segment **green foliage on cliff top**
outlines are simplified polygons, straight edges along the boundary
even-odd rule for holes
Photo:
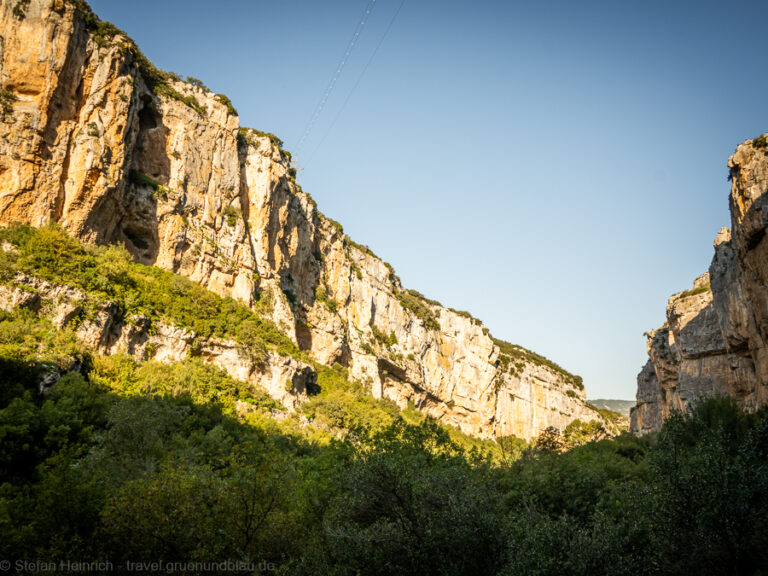
[[[203,81],[195,77],[191,76],[186,76],[185,81],[190,84],[196,87],[202,88],[204,90],[209,91],[208,87],[203,83]]]
[[[248,143],[258,148],[258,142],[255,141],[254,137],[264,137],[269,139],[272,144],[281,149],[282,150],[283,142],[280,138],[273,134],[252,128],[240,127],[239,130],[239,136]]]
[[[519,346],[496,338],[492,338],[493,342],[500,348],[500,365],[506,365],[512,363],[515,359],[531,363],[549,368],[562,376],[567,384],[580,390],[584,389],[582,378],[569,372],[554,362],[543,356]]]
[[[273,134],[252,128],[240,127],[238,134],[238,141],[243,145],[249,145],[259,150],[260,144],[256,137],[267,138],[273,146],[277,147],[280,154],[290,163],[292,159],[291,153],[283,148],[284,144],[280,138]],[[296,174],[295,168],[289,168],[289,176],[295,185]]]
[[[161,70],[154,65],[143,53],[132,38],[114,24],[100,19],[93,11],[85,0],[65,0],[72,4],[83,19],[85,25],[95,43],[103,49],[113,45],[115,37],[122,37],[123,41],[120,46],[121,50],[131,55],[149,89],[158,95],[174,99],[182,102],[193,109],[203,117],[207,117],[207,111],[193,95],[184,95],[170,85],[170,81],[182,81],[178,75]],[[187,82],[193,85],[205,87],[201,83]]]
[[[396,295],[402,306],[413,314],[422,321],[425,327],[430,330],[439,330],[440,326],[437,314],[433,310],[432,306],[441,306],[438,302],[426,298],[421,294],[414,290],[404,289],[397,291]]]
[[[218,101],[227,107],[229,114],[234,116],[238,116],[238,113],[234,106],[229,97],[223,94],[216,94],[215,97]]]
[[[684,298],[700,294],[711,291],[711,285],[709,281],[707,283],[692,289],[681,292],[678,296],[678,298]]]

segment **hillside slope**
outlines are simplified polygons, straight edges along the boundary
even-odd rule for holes
[[[299,348],[324,365],[341,364],[376,397],[390,398],[402,407],[409,405],[480,438],[513,435],[529,439],[550,425],[563,430],[573,419],[593,420],[580,378],[526,349],[493,339],[481,323],[468,314],[448,309],[402,286],[392,267],[347,237],[339,224],[323,216],[296,182],[290,158],[277,137],[240,126],[237,113],[228,98],[154,67],[127,36],[110,24],[99,20],[81,0],[32,0],[20,3],[4,0],[0,4],[0,34],[3,40],[0,61],[0,223],[21,222],[38,226],[55,221],[76,238],[98,244],[123,242],[138,262],[174,271],[221,295],[229,296],[269,316]]]

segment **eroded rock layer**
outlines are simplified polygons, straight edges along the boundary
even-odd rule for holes
[[[716,395],[730,395],[750,411],[768,402],[768,246],[765,239],[768,222],[768,147],[764,136],[741,144],[729,161],[732,184],[730,199],[732,229],[722,229],[715,240],[715,253],[708,273],[696,280],[693,289],[674,295],[668,300],[666,325],[647,334],[649,361],[638,376],[637,406],[632,410],[630,429],[637,434],[657,431],[671,410],[683,410],[700,399]]]
[[[39,225],[56,222],[82,240],[101,243],[123,242],[139,262],[155,265],[186,276],[219,294],[230,296],[269,316],[300,346],[324,364],[342,363],[377,396],[390,398],[403,407],[410,403],[469,434],[486,437],[509,435],[531,438],[550,425],[562,429],[574,419],[600,419],[588,403],[580,379],[526,350],[493,340],[479,321],[405,290],[389,265],[345,236],[340,226],[319,213],[313,200],[297,186],[289,156],[274,136],[242,128],[228,98],[155,69],[125,35],[91,15],[83,3],[61,0],[1,1],[0,6],[0,222],[21,222]]]

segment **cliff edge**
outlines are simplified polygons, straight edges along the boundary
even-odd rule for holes
[[[768,144],[764,135],[740,145],[728,162],[732,184],[730,197],[731,229],[721,229],[714,243],[715,252],[708,272],[697,279],[692,289],[672,296],[667,304],[667,324],[646,334],[649,360],[638,376],[637,406],[632,409],[630,430],[639,434],[658,431],[671,410],[685,410],[700,399],[716,395],[732,395],[746,410],[754,410],[768,401],[768,243],[765,238],[768,226]]]

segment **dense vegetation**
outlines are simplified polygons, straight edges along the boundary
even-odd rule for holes
[[[35,367],[28,362],[5,359],[0,364],[2,399],[0,411],[0,523],[3,535],[0,550],[4,558],[108,558],[112,560],[208,561],[232,559],[267,563],[286,574],[750,574],[766,567],[768,546],[768,413],[746,416],[728,401],[707,402],[694,415],[673,417],[656,442],[625,437],[588,444],[564,453],[534,447],[496,467],[466,454],[433,421],[411,424],[398,417],[371,432],[364,423],[346,422],[354,432],[343,439],[323,443],[262,420],[243,421],[232,414],[225,400],[203,392],[212,377],[203,366],[167,371],[151,365],[124,368],[125,359],[102,359],[85,375],[69,372],[44,396],[36,391]]]
[[[768,569],[768,409],[745,415],[728,399],[710,400],[690,414],[673,414],[657,437],[600,439],[597,423],[574,423],[562,432],[547,429],[533,445],[508,437],[493,445],[464,437],[411,409],[400,411],[393,403],[374,399],[339,366],[318,369],[317,388],[299,414],[287,415],[265,394],[194,357],[174,365],[137,361],[125,355],[101,356],[83,348],[70,326],[57,330],[45,315],[20,307],[0,314],[0,549],[0,558],[35,560],[108,559],[116,565],[126,561],[244,561],[263,572],[295,575],[678,574],[765,574]],[[91,298],[114,301],[126,312],[168,319],[207,335],[250,339],[270,349],[299,354],[271,325],[231,300],[219,298],[167,272],[133,264],[119,247],[85,248],[55,228],[34,229],[17,226],[0,231],[0,283],[13,284],[21,273],[77,287]]]
[[[74,286],[86,295],[91,308],[97,308],[100,303],[111,302],[119,308],[118,316],[127,319],[141,315],[153,320],[163,320],[191,330],[199,337],[234,338],[253,351],[262,353],[269,348],[288,356],[301,357],[299,350],[281,331],[270,322],[255,315],[250,309],[230,298],[221,298],[183,277],[156,268],[134,264],[129,253],[122,246],[85,247],[55,226],[36,229],[27,226],[13,225],[0,230],[0,243],[13,248],[0,251],[0,282],[13,282],[17,274],[25,274],[54,283]]]

